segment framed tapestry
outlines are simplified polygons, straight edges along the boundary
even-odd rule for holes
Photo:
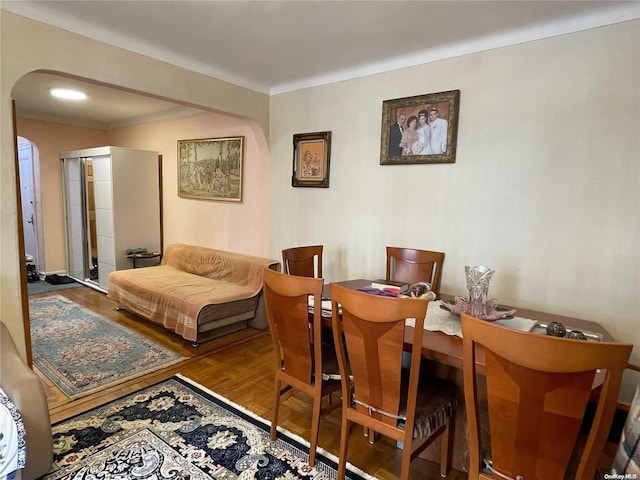
[[[293,135],[293,162],[292,187],[316,187],[329,188],[329,174],[331,142],[331,131],[319,132]]]
[[[243,170],[243,150],[244,136],[235,137],[183,140],[178,140],[178,197],[238,202],[242,202]]]
[[[439,163],[455,163],[459,108],[460,90],[449,91],[383,101],[380,165]]]

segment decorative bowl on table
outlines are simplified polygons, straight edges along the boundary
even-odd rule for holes
[[[426,299],[432,301],[436,300],[436,294],[432,290],[432,284],[425,282],[418,282],[413,284],[409,288],[409,295],[411,298]]]
[[[477,317],[489,321],[493,321],[501,319],[511,318],[516,311],[517,310],[510,310],[499,307],[496,299],[491,299],[486,302],[484,315]],[[447,301],[441,300],[441,303],[440,307],[456,315],[459,315],[463,313],[470,314],[470,306],[467,299],[457,296],[454,301]]]

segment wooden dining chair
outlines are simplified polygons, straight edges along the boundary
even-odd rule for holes
[[[282,250],[283,268],[284,273],[287,274],[307,277],[322,278],[322,261],[323,245],[307,246],[295,247]]]
[[[321,411],[327,412],[341,405],[338,401],[331,403],[322,409],[322,398],[340,390],[341,386],[335,350],[332,344],[323,344],[321,335],[322,321],[320,308],[315,308],[311,323],[308,311],[308,303],[310,295],[314,300],[314,305],[321,305],[321,299],[323,280],[284,274],[265,268],[264,273],[264,292],[265,308],[274,347],[276,363],[275,380],[275,396],[273,416],[270,434],[272,440],[275,440],[281,396],[293,387],[313,397],[312,421],[309,456],[309,465],[314,466]],[[323,374],[327,374],[327,379],[323,381]]]
[[[441,434],[441,475],[446,476],[451,464],[452,421],[457,401],[457,388],[452,383],[420,374],[424,320],[428,304],[427,300],[407,298],[393,298],[373,295],[331,284],[332,312],[332,324],[341,375],[352,374],[352,382],[342,382],[342,418],[338,470],[338,480],[344,479],[351,423],[358,424],[369,430],[369,436],[376,432],[403,443],[400,479],[408,480],[410,463]],[[413,330],[413,345],[409,370],[402,368],[405,328]],[[415,328],[405,327],[406,318],[415,318]]]
[[[386,266],[386,280],[391,281],[405,282],[410,285],[419,282],[425,282],[430,283],[434,292],[439,295],[439,290],[442,272],[442,268],[445,254],[441,252],[386,246],[387,259]]]
[[[627,365],[633,345],[626,343],[603,342],[567,339],[521,331],[501,326],[462,314],[464,392],[469,432],[469,447],[470,451],[469,480],[506,478],[532,480],[563,479],[568,471],[576,471],[570,478],[581,480],[593,478],[608,435],[617,401],[623,371]],[[592,390],[595,374],[599,371],[604,372],[604,382],[599,393],[596,410],[585,444],[571,461]],[[484,351],[485,361],[486,389],[479,389],[476,360],[480,351],[479,346]],[[485,395],[488,414],[488,435],[483,435],[480,401]]]

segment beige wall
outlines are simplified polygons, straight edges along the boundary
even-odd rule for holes
[[[180,242],[234,251],[259,256],[266,256],[268,252],[269,192],[269,158],[266,142],[257,124],[241,119],[219,114],[207,113],[186,118],[149,123],[109,131],[109,143],[114,145],[158,151],[163,157],[164,245]],[[183,198],[178,197],[177,177],[177,140],[188,139],[224,137],[229,136],[244,136],[244,168],[243,201],[239,203]]]
[[[48,70],[66,73],[152,94],[160,97],[252,119],[258,126],[256,136],[268,137],[268,96],[219,80],[102,43],[95,41],[0,10],[0,222],[2,226],[0,237],[0,319],[7,324],[23,354],[25,345],[19,341],[24,335],[21,312],[19,273],[22,261],[18,258],[17,209],[15,183],[14,145],[10,105],[11,89],[22,76],[35,70]]]
[[[640,310],[640,161],[640,62],[639,21],[635,21],[328,85],[271,97],[271,256],[288,246],[319,243],[325,246],[323,271],[330,282],[351,278],[379,278],[385,274],[385,245],[392,245],[446,251],[442,290],[454,294],[465,294],[464,266],[483,263],[497,270],[489,292],[500,302],[599,321],[617,338],[632,341],[638,346],[633,358],[640,359],[640,332],[637,327]],[[382,101],[455,89],[462,90],[456,164],[379,166]],[[330,189],[291,188],[291,140],[294,133],[332,130]]]

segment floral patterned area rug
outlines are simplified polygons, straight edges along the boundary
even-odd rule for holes
[[[73,399],[86,395],[109,386],[165,367],[185,359],[178,354],[65,298],[59,295],[30,300],[30,314],[33,363],[44,374],[66,395]]]
[[[144,479],[164,480],[235,479],[323,480],[336,478],[336,458],[319,449],[315,468],[308,465],[308,442],[280,428],[276,442],[269,439],[269,423],[263,419],[183,376],[177,376],[57,424],[53,426],[54,458],[54,471],[43,478],[47,480]],[[348,464],[347,478],[354,480],[370,480],[374,478]]]

